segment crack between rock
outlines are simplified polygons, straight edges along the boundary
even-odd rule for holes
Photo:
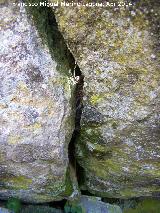
[[[80,170],[82,170],[76,159],[75,151],[75,144],[77,140],[80,133],[80,128],[81,130],[80,123],[83,106],[82,99],[83,101],[83,91],[84,77],[72,54],[68,48],[66,43],[61,33],[58,28],[58,25],[54,13],[52,9],[48,7],[26,7],[29,16],[32,15],[32,18],[41,38],[43,43],[48,46],[51,55],[54,60],[57,61],[57,66],[58,64],[57,70],[65,75],[70,75],[69,70],[71,70],[72,76],[76,83],[76,87],[74,95],[75,99],[74,107],[75,111],[75,127],[73,132],[72,137],[68,145],[68,155],[69,163],[70,177],[73,181],[77,181],[77,186],[79,186],[80,178],[81,174]],[[28,3],[32,3],[36,1],[35,0],[24,0]],[[73,190],[74,188],[74,183],[72,182]],[[65,70],[62,68],[65,67]],[[74,190],[73,193],[74,195]]]
[[[68,147],[69,161],[71,166],[74,170],[75,171],[78,185],[79,187],[80,179],[81,179],[80,174],[80,170],[82,170],[82,169],[78,162],[76,158],[76,146],[75,148],[76,142],[80,134],[81,126],[80,124],[83,107],[83,93],[84,77],[81,72],[79,67],[77,66],[76,65],[75,73],[75,77],[79,76],[78,77],[78,80],[76,85],[75,94],[75,106],[76,110],[75,119],[75,128],[70,142]]]

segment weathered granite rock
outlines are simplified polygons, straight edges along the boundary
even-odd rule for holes
[[[42,40],[37,31],[30,16],[26,12],[26,7],[19,7],[18,3],[22,1],[1,1],[1,14],[0,53],[1,61],[0,65],[1,69],[0,74],[0,199],[6,199],[9,197],[16,197],[28,202],[44,202],[62,199],[71,195],[73,190],[73,187],[70,179],[68,167],[68,144],[70,141],[74,127],[73,93],[75,88],[70,71],[70,62],[67,61],[66,55],[67,51],[62,39],[54,28],[52,32],[50,27],[47,23],[47,8],[42,10],[46,15],[40,21],[40,13],[37,7],[37,20],[41,23],[43,19],[42,27],[44,38],[42,38],[47,40]],[[49,43],[47,39],[49,39],[48,34],[53,35],[53,40]],[[58,41],[54,40],[57,35]],[[61,42],[61,47],[58,46]]]
[[[81,121],[82,131],[76,146],[76,152],[77,160],[84,170],[85,186],[87,190],[100,196],[118,197],[123,198],[142,196],[160,196],[160,130],[159,115],[160,107],[159,88],[160,72],[159,53],[160,5],[159,1],[149,0],[145,1],[131,1],[136,2],[133,6],[125,7],[114,7],[110,6],[106,7],[71,7],[73,6],[55,8],[55,15],[61,31],[81,70],[84,75],[84,108]]]

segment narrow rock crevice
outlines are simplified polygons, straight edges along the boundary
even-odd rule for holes
[[[78,66],[75,69],[75,77],[78,77],[75,91],[75,106],[76,110],[75,117],[75,127],[71,140],[69,144],[68,150],[69,156],[69,160],[72,166],[75,170],[78,183],[80,181],[80,177],[79,174],[80,170],[82,170],[76,159],[76,154],[75,145],[77,140],[80,133],[81,128],[80,124],[81,116],[83,108],[83,91],[84,77],[81,72]]]
[[[70,142],[68,146],[68,154],[70,170],[74,171],[74,175],[78,182],[82,181],[81,177],[83,170],[78,163],[76,159],[75,152],[75,144],[78,137],[80,133],[80,123],[83,106],[82,100],[83,98],[83,89],[84,77],[72,54],[68,48],[62,35],[58,28],[58,25],[54,13],[52,9],[48,7],[37,7],[26,7],[29,16],[31,15],[35,25],[42,40],[44,44],[48,46],[51,55],[57,62],[57,70],[61,73],[68,76],[72,75],[76,83],[76,87],[74,95],[74,99],[75,119],[75,128]],[[35,2],[35,0],[26,0],[25,3],[31,3]],[[71,73],[68,73],[70,69]]]

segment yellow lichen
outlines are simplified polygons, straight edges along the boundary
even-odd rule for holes
[[[12,187],[12,189],[18,189],[16,190],[21,189],[26,190],[30,187],[32,183],[32,179],[30,179],[24,176],[20,176],[16,177],[12,177],[4,178],[3,181],[4,182],[6,183],[8,187]]]
[[[24,93],[27,94],[29,93],[29,90],[26,84],[24,83],[26,82],[20,81],[18,85],[18,87],[19,91]]]
[[[8,144],[14,144],[14,145],[20,142],[21,140],[21,136],[17,135],[10,135],[8,138]]]
[[[94,105],[95,105],[101,101],[102,101],[103,97],[100,95],[92,95],[90,98],[90,102]]]
[[[26,126],[25,128],[32,130],[34,132],[42,128],[42,124],[37,122],[31,125]]]

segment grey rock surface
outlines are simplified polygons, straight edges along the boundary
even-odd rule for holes
[[[64,67],[63,63],[60,63],[51,56],[48,46],[43,43],[34,25],[30,15],[27,15],[26,8],[17,6],[20,1],[1,1],[0,18],[1,16],[0,49],[0,142],[0,199],[6,199],[9,197],[16,197],[24,201],[31,202],[44,202],[62,199],[71,195],[73,188],[69,175],[68,166],[68,147],[74,128],[74,120],[73,97],[74,85],[69,68]],[[57,68],[60,66],[64,69],[63,73]]]
[[[85,6],[77,7],[63,7],[55,8],[55,15],[61,31],[81,70],[84,75],[84,92],[83,103],[84,107],[81,122],[81,135],[76,145],[76,154],[78,162],[84,170],[84,174],[85,183],[83,188],[99,196],[118,197],[123,198],[143,196],[159,196],[160,190],[160,166],[159,162],[160,156],[160,89],[159,84],[160,80],[159,29],[160,5],[159,1],[147,0],[145,2],[142,0],[129,7],[124,7],[119,5],[104,7],[89,7]],[[84,4],[89,1],[83,1]]]

